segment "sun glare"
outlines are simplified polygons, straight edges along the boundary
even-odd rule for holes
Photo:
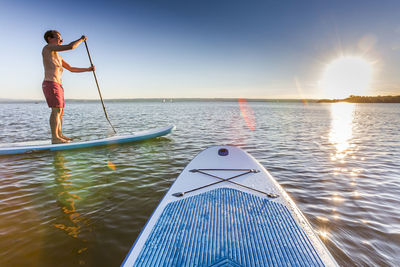
[[[370,62],[360,57],[345,56],[336,59],[326,66],[320,84],[321,88],[324,92],[324,97],[336,99],[342,99],[352,95],[366,95],[370,88],[370,84],[372,76],[372,66]]]

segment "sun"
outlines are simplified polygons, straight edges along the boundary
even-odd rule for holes
[[[372,77],[372,64],[363,58],[362,57],[344,56],[334,60],[325,67],[320,84],[321,89],[324,91],[324,97],[335,99],[342,99],[352,95],[366,95],[370,89],[370,85]]]

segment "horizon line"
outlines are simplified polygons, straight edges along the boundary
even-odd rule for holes
[[[317,101],[321,99],[317,98],[306,98],[308,99],[300,98],[254,98],[232,97],[174,97],[159,97],[149,98],[143,97],[145,98],[103,98],[104,101],[164,101],[162,100],[168,101],[172,100],[179,101],[207,100],[222,101],[236,101],[239,99],[244,99],[248,101]],[[46,102],[46,99],[26,99],[4,98],[0,98],[0,102]],[[64,101],[78,101],[76,102],[83,101],[100,101],[100,98],[89,98],[85,99],[69,98]]]
[[[169,101],[173,100],[178,101],[195,101],[202,100],[225,101],[236,101],[239,99],[244,99],[248,101],[311,101],[311,102],[323,100],[342,100],[353,97],[395,97],[400,95],[388,95],[366,96],[359,96],[351,95],[347,97],[342,99],[316,98],[255,98],[233,97],[153,97],[145,98],[147,97],[139,98],[103,98],[104,101],[140,101]],[[46,102],[46,99],[26,99],[4,98],[0,98],[0,102]],[[82,102],[86,101],[90,102],[95,101],[100,101],[99,98],[78,99],[74,98],[69,98],[64,101],[69,101]]]

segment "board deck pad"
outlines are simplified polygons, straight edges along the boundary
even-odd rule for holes
[[[278,183],[258,161],[240,148],[233,146],[212,146],[199,153],[182,171],[152,214],[122,264],[124,267],[131,266],[233,266],[339,266],[306,219],[290,197]]]
[[[162,136],[171,133],[175,129],[175,125],[171,125],[165,127],[147,130],[134,133],[135,134],[127,135],[116,136],[100,139],[87,141],[66,143],[58,144],[38,145],[24,146],[4,147],[0,147],[0,155],[7,155],[28,153],[50,151],[55,151],[77,149],[100,146],[116,144],[120,144],[140,141]]]
[[[154,227],[139,256],[135,265],[140,266],[324,266],[321,260],[302,229],[298,226],[287,208],[281,204],[230,188],[220,188],[168,204]]]

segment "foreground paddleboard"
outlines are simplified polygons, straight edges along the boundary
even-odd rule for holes
[[[287,194],[262,165],[251,156],[239,148],[231,146],[215,146],[207,149],[196,156],[181,173],[157,207],[123,262],[122,266],[282,266],[337,266],[336,262],[294,203]]]
[[[8,147],[0,148],[0,155],[5,155],[27,153],[47,151],[54,151],[75,149],[92,147],[108,145],[115,144],[119,144],[138,141],[149,139],[165,135],[171,133],[175,128],[174,124],[166,127],[153,129],[145,131],[138,132],[131,135],[115,136],[107,138],[95,140],[79,142],[75,142],[60,144],[37,145],[35,146],[24,146]]]

